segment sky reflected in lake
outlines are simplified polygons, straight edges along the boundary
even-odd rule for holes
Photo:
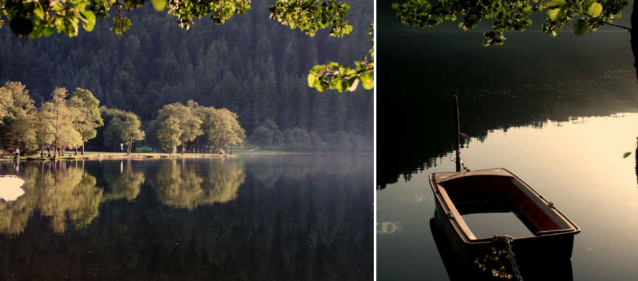
[[[462,152],[462,159],[470,169],[476,170],[499,167],[507,168],[529,184],[581,227],[583,231],[575,236],[573,255],[568,276],[573,273],[573,280],[626,280],[632,276],[638,276],[638,269],[629,261],[638,260],[638,249],[635,234],[638,230],[638,188],[634,153],[638,131],[638,113],[621,113],[605,117],[583,117],[561,122],[548,121],[542,126],[528,126],[489,131],[483,142],[474,138]],[[377,192],[378,222],[394,222],[400,226],[400,231],[384,231],[391,228],[377,225],[378,241],[378,280],[451,280],[429,225],[435,209],[434,199],[428,180],[429,173],[454,171],[454,163],[449,154],[435,160],[436,164],[412,176],[408,182],[402,179]],[[473,224],[479,233],[490,227],[484,224]],[[630,150],[633,154],[626,159],[622,155]]]

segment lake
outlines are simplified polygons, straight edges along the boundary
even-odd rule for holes
[[[0,200],[0,279],[9,280],[371,280],[373,275],[373,157],[345,155],[242,155],[236,158],[218,159],[188,159],[84,161],[40,162],[20,162],[17,168],[10,162],[0,162],[0,174],[17,174],[26,182],[22,187],[25,193],[13,201]]]
[[[606,117],[582,117],[560,122],[548,120],[541,126],[522,126],[505,130],[492,130],[481,140],[474,138],[462,152],[462,160],[472,170],[505,167],[524,180],[546,198],[554,202],[556,206],[582,228],[582,232],[576,235],[570,269],[573,273],[573,280],[623,280],[631,276],[638,276],[638,268],[628,261],[638,260],[638,237],[634,236],[638,228],[638,186],[634,153],[638,131],[638,113],[617,113]],[[408,181],[402,180],[388,185],[377,193],[378,219],[378,275],[380,280],[450,280],[429,221],[434,216],[435,202],[428,180],[429,173],[454,171],[455,167],[449,153],[439,158],[429,167],[412,175]],[[470,225],[475,232],[482,233],[495,226],[488,220]],[[508,228],[501,225],[499,234],[505,234]],[[623,153],[632,151],[632,157],[623,158]],[[509,225],[512,232],[519,230],[515,225]],[[525,269],[521,268],[524,277]],[[543,270],[535,268],[527,270]]]

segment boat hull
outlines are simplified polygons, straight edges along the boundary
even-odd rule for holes
[[[511,243],[515,256],[518,261],[533,260],[540,258],[546,260],[570,260],[573,251],[574,233],[568,233],[559,235],[541,237],[519,238],[514,239]],[[449,238],[449,242],[454,250],[463,262],[469,262],[473,263],[477,257],[481,257],[488,253],[490,247],[494,246],[492,242],[481,242],[469,243],[463,240],[456,230],[452,223],[448,218],[447,214],[442,207],[440,202],[437,201],[434,217],[434,221],[444,235]]]
[[[443,233],[441,227],[437,222],[436,218],[430,218],[430,227],[434,241],[438,250],[448,275],[451,281],[465,281],[469,280],[478,281],[502,281],[502,278],[493,277],[489,271],[481,271],[478,266],[473,260],[468,260],[467,255],[463,257],[459,254],[458,247],[455,247],[449,237],[454,237]],[[567,258],[565,259],[557,259],[547,260],[541,259],[517,261],[521,274],[526,281],[544,280],[554,280],[569,281],[573,280],[573,273],[571,259]],[[486,254],[482,252],[482,257]]]
[[[473,263],[479,257],[483,257],[490,252],[490,247],[497,246],[492,237],[476,238],[461,216],[470,213],[489,213],[499,209],[502,203],[506,203],[510,206],[516,206],[514,210],[534,234],[527,237],[513,237],[511,244],[517,262],[538,261],[562,261],[571,259],[573,249],[574,235],[580,232],[580,228],[538,193],[517,177],[505,169],[499,168],[463,173],[435,173],[430,175],[430,182],[435,198],[436,206],[433,221],[448,240],[452,249],[463,263]],[[505,233],[494,233],[494,235],[501,235]],[[460,209],[456,208],[459,203]]]

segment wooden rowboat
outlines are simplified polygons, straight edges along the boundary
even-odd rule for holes
[[[565,215],[554,207],[552,203],[544,198],[519,178],[507,170],[502,168],[466,172],[458,172],[434,173],[430,175],[429,180],[436,199],[436,207],[434,220],[444,235],[449,238],[451,245],[464,262],[472,262],[479,256],[485,255],[493,241],[493,236],[487,237],[476,237],[463,219],[463,215],[480,213],[511,212],[515,214],[531,232],[530,236],[513,237],[511,244],[517,260],[536,260],[540,258],[547,260],[570,260],[572,252],[574,235],[580,232],[580,228]],[[501,235],[506,233],[494,233],[494,235]]]

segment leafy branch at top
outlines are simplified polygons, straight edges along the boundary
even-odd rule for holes
[[[275,19],[281,23],[289,26],[293,29],[298,28],[313,37],[318,30],[326,28],[330,26],[330,35],[334,37],[340,37],[351,32],[352,28],[348,21],[343,20],[350,8],[345,2],[337,2],[333,0],[328,0],[327,2],[316,0],[278,0],[275,5],[268,7],[271,13],[270,18]]]
[[[547,22],[542,25],[542,32],[556,36],[556,31],[562,29],[566,23],[574,22],[574,34],[583,35],[589,30],[594,31],[606,24],[621,27],[612,23],[614,18],[619,18],[623,7],[628,4],[628,0],[554,0],[550,1],[528,0],[447,0],[439,1],[435,7],[426,0],[411,0],[402,4],[395,3],[391,6],[398,11],[397,16],[401,22],[407,25],[422,27],[434,27],[446,21],[455,21],[459,15],[464,19],[459,25],[462,30],[474,29],[482,19],[494,19],[491,30],[484,33],[484,46],[502,45],[505,40],[504,31],[513,30],[524,31],[526,27],[533,23],[529,16],[534,12],[547,10]]]
[[[121,16],[122,10],[132,10],[143,6],[147,0],[0,0],[0,17],[4,16],[9,19],[12,32],[20,37],[27,36],[34,38],[51,35],[54,31],[74,37],[79,33],[79,23],[86,31],[90,31],[94,28],[96,18],[107,18],[112,16],[108,12],[113,8],[117,9],[120,15],[113,18],[114,25],[112,29],[114,33],[120,34],[128,29],[131,25],[130,19]],[[348,34],[352,31],[352,27],[345,18],[351,6],[343,2],[337,2],[333,0],[279,0],[269,8],[272,18],[293,29],[298,28],[313,37],[319,29],[330,28],[330,36],[339,37]],[[236,14],[244,14],[250,10],[251,0],[150,0],[157,11],[167,9],[168,14],[178,17],[179,26],[187,29],[194,24],[194,19],[209,15],[212,22],[216,24],[222,24]],[[5,22],[0,19],[0,28]]]
[[[112,31],[117,34],[121,34],[131,26],[131,20],[121,16],[122,10],[132,10],[143,6],[146,0],[125,0],[121,1],[113,0],[0,0],[0,16],[8,17],[10,27],[13,33],[20,37],[29,36],[33,38],[50,35],[55,31],[74,37],[79,33],[79,23],[87,31],[92,31],[95,25],[96,18],[106,18],[111,17],[109,12],[113,7],[119,11],[119,17],[113,17],[113,26]],[[168,13],[177,17],[180,27],[188,29],[192,25],[195,18],[200,18],[206,15],[210,15],[211,21],[217,24],[222,24],[235,14],[243,14],[250,10],[250,0],[167,0],[151,0],[155,9],[159,11],[167,8]]]
[[[374,67],[374,37],[371,42],[372,47],[364,57],[362,61],[355,61],[356,68],[352,69],[346,65],[340,65],[334,62],[324,65],[318,65],[313,67],[310,71],[308,77],[308,86],[315,88],[319,91],[322,92],[328,89],[334,89],[344,93],[347,90],[352,91],[356,90],[360,81],[364,89],[371,90],[374,86],[374,79],[373,75]],[[373,23],[368,30],[369,35],[373,35]]]

